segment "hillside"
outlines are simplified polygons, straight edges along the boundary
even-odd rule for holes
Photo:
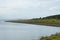
[[[60,13],[59,15],[55,15],[44,17],[42,18],[45,19],[60,19]]]

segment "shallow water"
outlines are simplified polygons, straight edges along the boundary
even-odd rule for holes
[[[39,25],[26,24],[18,23],[12,23],[4,22],[0,22],[0,40],[39,40],[41,36],[46,36],[57,33],[58,32],[60,32],[60,27],[47,26]]]

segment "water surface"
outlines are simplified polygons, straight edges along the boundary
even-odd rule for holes
[[[39,25],[26,24],[18,23],[12,23],[4,22],[0,22],[0,40],[40,40],[38,39],[42,36],[46,36],[57,33],[58,32],[60,32],[60,27],[47,26]]]

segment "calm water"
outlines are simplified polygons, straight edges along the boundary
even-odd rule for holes
[[[0,22],[0,40],[40,40],[38,39],[42,36],[46,36],[49,35],[57,33],[55,32],[60,32],[60,27],[55,27],[49,26],[37,25],[26,24],[18,23],[10,23],[4,22]]]

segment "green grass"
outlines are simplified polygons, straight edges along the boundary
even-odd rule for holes
[[[32,20],[12,20],[7,22],[12,22],[23,23],[43,23],[54,24],[60,24],[60,19],[40,19],[36,20],[30,19]]]
[[[60,33],[56,33],[56,34],[49,36],[45,37],[41,37],[41,39],[39,40],[60,40]]]

